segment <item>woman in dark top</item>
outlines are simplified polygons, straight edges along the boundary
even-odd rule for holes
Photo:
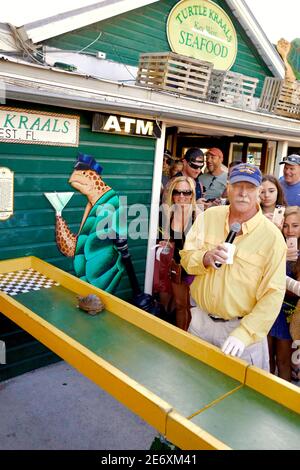
[[[187,330],[190,320],[190,305],[189,282],[189,277],[180,265],[180,258],[179,251],[183,249],[185,238],[195,219],[196,215],[196,208],[195,185],[191,177],[180,176],[172,179],[165,195],[163,208],[161,229],[162,237],[162,244],[167,244],[170,240],[174,245],[174,250],[173,259],[170,266],[171,275],[172,291],[175,300],[176,316],[176,326],[182,329]]]

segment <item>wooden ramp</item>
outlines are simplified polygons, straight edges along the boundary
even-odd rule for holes
[[[15,277],[16,272],[23,271],[21,278],[30,270],[43,276],[40,288],[35,287],[34,283],[19,290],[13,285],[14,293],[7,294],[0,290],[0,311],[74,367],[137,414],[181,449],[300,449],[300,389],[240,360],[226,356],[220,350],[125,302],[80,280],[73,276],[35,257],[27,257],[0,262],[0,276],[10,272],[10,279]],[[97,316],[90,316],[78,309],[76,295],[87,295],[92,293],[99,295],[107,308]]]

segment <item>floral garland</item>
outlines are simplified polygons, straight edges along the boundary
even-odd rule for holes
[[[287,323],[290,323],[293,315],[300,307],[300,306],[291,304],[285,301],[283,303],[283,311],[286,316]],[[285,306],[292,307],[286,310]]]

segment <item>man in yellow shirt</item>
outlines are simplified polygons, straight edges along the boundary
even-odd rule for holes
[[[199,215],[187,236],[184,248],[181,252],[181,264],[188,273],[196,276],[191,286],[191,294],[198,306],[191,309],[192,319],[188,331],[221,348],[225,354],[241,357],[250,363],[268,370],[268,353],[266,337],[280,310],[285,292],[286,246],[283,236],[275,225],[263,216],[258,201],[262,177],[259,169],[252,164],[240,164],[233,168],[229,178],[228,191],[229,206],[221,206],[212,208]],[[223,244],[233,223],[240,223],[240,230],[234,240],[235,250],[232,264],[228,264],[228,246]]]

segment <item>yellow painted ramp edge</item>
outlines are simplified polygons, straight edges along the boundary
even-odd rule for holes
[[[172,408],[172,406],[113,366],[83,346],[18,302],[4,293],[0,293],[0,311],[17,324],[48,347],[76,369],[134,412],[156,429],[168,439],[183,450],[193,449],[228,449],[228,447],[205,431],[182,416]]]
[[[150,314],[118,298],[84,282],[73,276],[35,257],[31,257],[32,268],[53,279],[58,282],[64,287],[77,294],[84,296],[93,293],[100,296],[104,303],[106,309],[112,313],[139,328],[160,339],[181,351],[212,367],[230,377],[242,383],[245,381],[247,365],[245,361],[227,356],[216,347],[166,322],[161,320]]]
[[[164,434],[166,429],[166,418],[168,413],[172,410],[172,406],[151,392],[119,370],[55,327],[44,320],[27,308],[5,294],[0,293],[0,311],[26,331],[58,355],[83,374],[141,417],[160,432]]]
[[[182,416],[174,410],[169,413],[167,417],[166,438],[181,449],[188,450],[232,450],[227,445]]]
[[[254,366],[249,366],[246,373],[246,378],[245,385],[291,410],[299,414],[300,414],[300,388],[278,377],[260,369]]]

